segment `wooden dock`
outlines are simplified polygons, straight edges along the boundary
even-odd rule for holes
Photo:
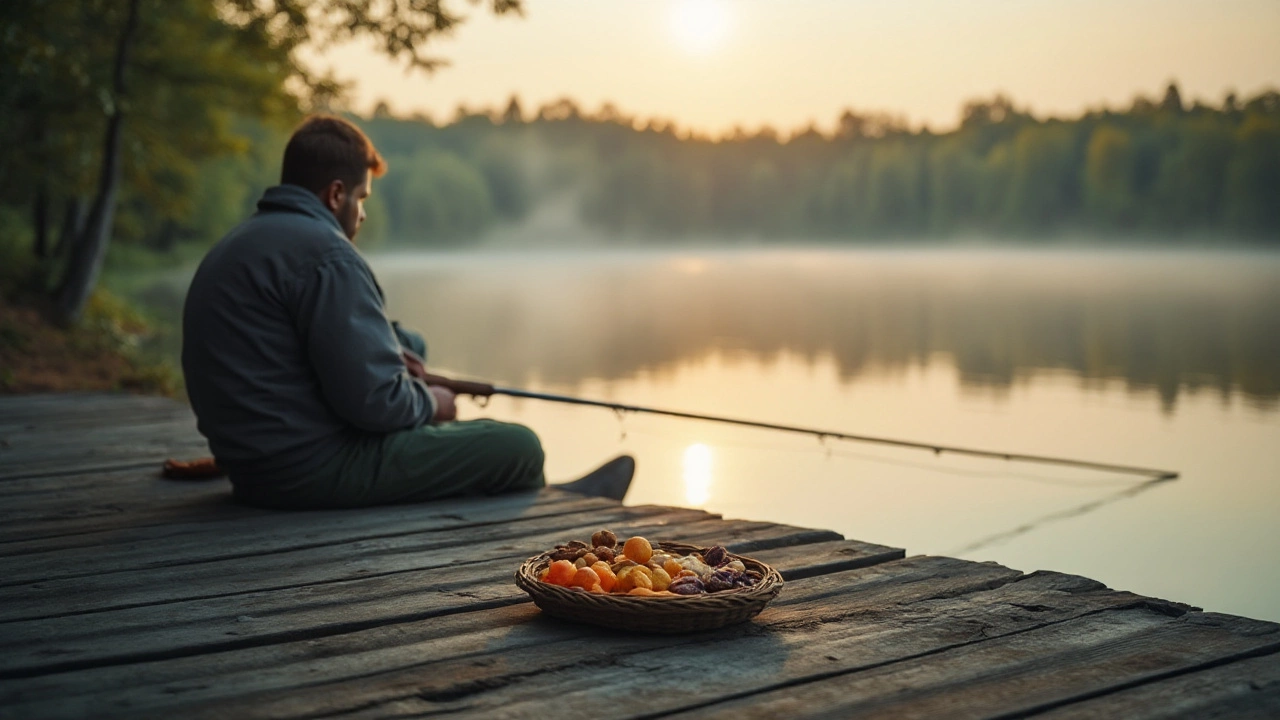
[[[277,513],[232,506],[226,482],[173,482],[157,478],[163,458],[207,453],[187,407],[164,399],[110,395],[0,397],[0,717],[167,717],[195,718],[460,716],[553,718],[1030,717],[1061,718],[1280,717],[1280,626],[1108,589],[1087,578],[937,557],[904,557],[903,550],[843,539],[833,532],[719,517],[699,510],[618,504],[557,491],[355,511]],[[682,636],[645,636],[593,629],[544,618],[512,581],[519,562],[563,540],[586,537],[601,526],[652,538],[723,544],[777,566],[788,580],[781,596],[752,622],[714,632]]]

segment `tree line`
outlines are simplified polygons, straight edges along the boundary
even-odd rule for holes
[[[449,123],[391,116],[384,108],[359,121],[388,160],[389,174],[376,182],[362,241],[369,246],[456,247],[482,242],[490,231],[523,223],[542,205],[561,203],[598,242],[834,241],[895,242],[936,239],[1045,243],[1061,238],[1124,241],[1280,244],[1280,94],[1271,90],[1243,100],[1230,95],[1217,107],[1184,102],[1172,83],[1158,101],[1138,96],[1127,109],[1090,111],[1074,118],[1038,118],[1002,96],[966,104],[959,127],[943,133],[911,128],[892,115],[845,111],[833,133],[807,128],[786,137],[770,128],[713,138],[679,130],[673,123],[637,121],[609,107],[589,114],[567,99],[525,114],[516,98],[500,111],[460,111]],[[211,239],[249,212],[260,188],[272,183],[285,131],[260,132],[255,154],[217,161],[188,232]]]
[[[1001,96],[966,104],[959,127],[944,133],[912,128],[890,115],[845,111],[834,132],[823,133],[811,127],[785,137],[770,129],[715,138],[683,133],[667,122],[640,123],[609,108],[589,115],[567,100],[543,107],[526,119],[515,99],[503,112],[462,112],[449,124],[376,116],[363,123],[390,160],[391,171],[381,183],[386,221],[378,234],[414,246],[471,241],[505,222],[518,222],[547,198],[569,195],[582,222],[601,234],[663,240],[679,239],[850,240],[869,242],[937,238],[1001,238],[1035,243],[1058,237],[1135,238],[1201,242],[1240,241],[1280,244],[1280,95],[1272,90],[1244,100],[1229,95],[1219,107],[1185,103],[1172,83],[1158,101],[1139,96],[1127,109],[1090,111],[1074,118],[1038,118]]]

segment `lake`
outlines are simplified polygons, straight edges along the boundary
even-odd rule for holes
[[[833,529],[848,537],[906,548],[909,554],[940,554],[1085,575],[1117,588],[1253,617],[1280,621],[1280,255],[1251,253],[940,250],[801,250],[389,253],[371,256],[394,317],[427,334],[432,369],[524,389],[865,435],[1166,469],[1181,473],[1178,480],[1151,484],[1136,476],[955,456],[694,421],[506,398],[459,404],[461,418],[491,417],[528,424],[543,438],[551,480],[570,480],[619,452],[635,455],[639,467],[627,502],[701,507],[727,516]]]

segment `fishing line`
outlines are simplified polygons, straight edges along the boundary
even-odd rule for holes
[[[1133,497],[1147,491],[1164,482],[1164,478],[1153,478],[1116,492],[1077,506],[1047,514],[1009,530],[986,536],[958,549],[945,553],[946,555],[961,556],[992,545],[1002,543],[1031,532],[1045,525],[1085,515],[1116,502]]]

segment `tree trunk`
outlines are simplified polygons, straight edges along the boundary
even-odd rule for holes
[[[73,196],[67,199],[57,243],[53,249],[53,259],[62,258],[76,244],[76,240],[81,236],[85,223],[85,212],[84,203],[81,198]]]
[[[124,77],[128,50],[137,25],[139,0],[130,0],[126,18],[117,46],[113,72],[113,102],[104,137],[102,164],[97,191],[83,227],[71,248],[64,278],[54,297],[54,319],[65,326],[78,320],[97,281],[110,239],[119,184],[120,149],[123,118]]]
[[[33,204],[33,223],[34,235],[33,250],[36,257],[42,260],[48,256],[48,236],[49,232],[48,213],[48,193],[45,185],[41,184],[37,189]]]

